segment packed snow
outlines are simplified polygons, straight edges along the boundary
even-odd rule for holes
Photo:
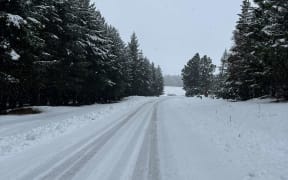
[[[2,179],[82,179],[93,180],[97,179],[106,180],[194,180],[288,180],[288,113],[287,109],[288,103],[276,103],[269,99],[265,100],[253,100],[245,102],[231,102],[219,99],[203,98],[185,98],[179,88],[165,87],[166,93],[178,94],[174,96],[164,96],[157,98],[131,97],[119,103],[104,105],[96,105],[80,107],[40,107],[42,114],[21,116],[0,116],[0,173]]]
[[[12,156],[15,154],[25,150],[42,143],[46,143],[48,141],[64,135],[82,127],[96,123],[102,125],[110,121],[105,122],[107,117],[113,115],[129,111],[132,107],[138,106],[150,100],[151,98],[131,97],[120,103],[103,105],[98,104],[90,106],[76,107],[36,107],[44,113],[34,115],[18,116],[12,115],[0,116],[0,160],[6,156]]]

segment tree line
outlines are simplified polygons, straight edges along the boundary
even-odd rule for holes
[[[162,94],[163,88],[163,78],[160,66],[156,67],[141,51],[135,32],[131,37],[131,42],[125,44],[115,27],[109,25],[101,14],[89,0],[32,0],[28,1],[22,0],[2,0],[0,4],[0,110],[28,105],[79,105],[118,100],[124,97],[133,95],[146,96],[158,96]]]
[[[186,92],[186,96],[188,96],[203,95],[208,96],[209,93],[211,93],[211,89],[213,81],[213,73],[215,70],[216,66],[212,63],[212,59],[206,55],[202,56],[201,58],[199,53],[196,53],[194,57],[190,60],[188,61],[187,65],[183,68],[182,73],[183,82],[184,86],[183,87]]]
[[[243,0],[242,9],[237,22],[235,31],[233,33],[233,38],[234,44],[229,51],[225,51],[221,60],[221,64],[218,75],[214,75],[212,86],[210,86],[210,91],[218,96],[226,99],[247,100],[252,98],[265,97],[272,97],[288,99],[288,1],[284,0],[254,0],[253,6],[249,0]],[[183,79],[185,85],[185,73],[184,71]],[[196,78],[191,75],[190,79]]]
[[[164,85],[167,86],[183,87],[183,83],[182,78],[180,75],[165,75],[164,78]]]

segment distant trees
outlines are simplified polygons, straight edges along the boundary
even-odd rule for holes
[[[221,63],[218,70],[219,70],[218,74],[214,75],[213,87],[213,91],[217,97],[221,97],[225,98],[229,96],[229,92],[227,92],[227,87],[226,89],[227,84],[228,74],[228,60],[230,56],[230,55],[227,50],[225,50],[222,57],[220,61]]]
[[[141,53],[137,39],[136,34],[132,35],[131,42],[126,46],[116,29],[106,23],[100,12],[96,10],[95,6],[90,4],[90,0],[76,0],[64,1],[58,0],[44,1],[2,0],[0,4],[0,110],[21,106],[25,104],[32,105],[50,105],[87,104],[117,100],[125,96],[134,95],[153,96],[162,94],[163,88],[163,79],[161,69],[156,67]]]
[[[165,75],[164,78],[164,85],[166,86],[170,86],[183,87],[183,81],[181,76],[179,75]]]
[[[213,73],[215,70],[216,66],[212,64],[212,59],[207,56],[206,55],[201,58],[199,54],[197,53],[192,59],[188,61],[187,66],[186,64],[182,71],[182,76],[184,85],[184,89],[186,92],[186,96],[188,96],[203,95],[208,96],[210,89],[211,91],[213,80]]]
[[[140,51],[139,47],[138,40],[135,33],[133,33],[131,37],[131,41],[128,43],[127,50],[128,59],[130,63],[129,74],[128,72],[129,80],[130,84],[129,82],[128,94],[135,95],[142,95],[147,96],[156,95],[160,96],[163,92],[163,87],[164,85],[162,71],[160,67],[155,67],[154,63],[150,63],[147,57],[144,57],[143,53]]]

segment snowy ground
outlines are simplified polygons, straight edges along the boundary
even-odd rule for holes
[[[58,137],[64,135],[91,124],[96,124],[100,126],[107,124],[109,122],[108,118],[112,115],[120,116],[120,115],[131,111],[135,107],[152,100],[156,98],[130,97],[120,103],[102,105],[98,104],[90,106],[76,107],[37,107],[44,113],[32,115],[20,116],[9,115],[7,116],[0,116],[0,159],[7,156],[12,156],[16,153],[30,148],[38,144],[45,143]]]
[[[221,100],[217,100],[193,98],[175,98],[169,100],[164,104],[160,105],[158,113],[160,114],[162,122],[160,124],[160,152],[164,152],[160,158],[162,161],[162,169],[164,180],[174,179],[189,180],[193,179],[198,180],[261,180],[288,180],[288,104],[278,104],[261,101],[256,101],[231,103]]]
[[[65,179],[93,180],[97,179],[106,180],[218,180],[288,180],[288,103],[271,103],[267,100],[256,100],[245,102],[230,102],[205,98],[187,98],[175,93],[180,96],[154,98],[132,97],[120,103],[105,105],[97,105],[74,108],[68,107],[55,108],[47,107],[41,107],[46,113],[26,116],[0,116],[0,180]],[[181,92],[170,87],[170,93]]]
[[[181,96],[185,96],[185,90],[184,92],[183,87],[179,87],[165,86],[164,89],[164,94],[165,96],[172,95]]]

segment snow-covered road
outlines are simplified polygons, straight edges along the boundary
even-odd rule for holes
[[[0,117],[0,180],[52,180],[56,179],[69,180],[167,180],[288,180],[288,140],[287,103],[280,104],[252,101],[248,102],[232,103],[221,100],[190,98],[176,96],[174,97],[146,98],[134,97],[123,102],[109,105],[96,105],[77,108],[57,108],[41,107],[47,111],[42,114],[22,117],[8,116]]]

